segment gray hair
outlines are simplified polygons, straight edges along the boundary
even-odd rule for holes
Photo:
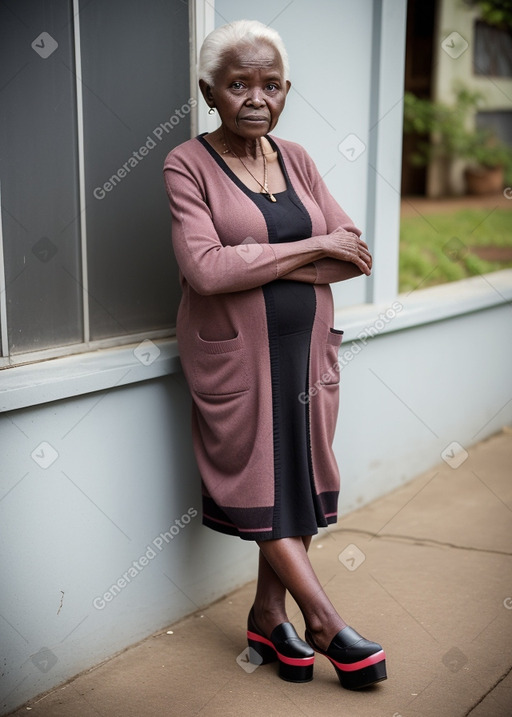
[[[288,56],[283,42],[279,34],[273,29],[258,21],[252,20],[240,20],[226,24],[210,32],[203,42],[199,55],[198,76],[208,84],[213,87],[215,74],[221,65],[223,56],[226,52],[240,44],[261,41],[267,42],[276,50],[282,61],[285,81],[289,79],[289,65]]]

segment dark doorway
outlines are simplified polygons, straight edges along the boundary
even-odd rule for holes
[[[433,0],[408,0],[407,11],[405,74],[404,90],[413,93],[420,98],[431,99],[432,85],[433,46],[437,1]],[[408,158],[414,152],[417,138],[411,135],[404,135],[403,142],[402,171],[402,184],[401,189],[402,195],[425,195],[426,187],[426,167],[419,167],[412,165]]]

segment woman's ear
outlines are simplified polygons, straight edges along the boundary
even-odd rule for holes
[[[211,86],[204,81],[205,80],[199,79],[199,86],[202,94],[206,102],[209,107],[215,107],[215,105],[212,91]]]

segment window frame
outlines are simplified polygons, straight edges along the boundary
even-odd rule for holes
[[[72,4],[73,20],[73,28],[72,32],[74,49],[77,123],[76,127],[77,137],[78,171],[77,179],[78,187],[80,219],[80,242],[82,305],[83,341],[37,350],[11,353],[9,343],[5,262],[4,255],[3,221],[0,213],[0,369],[9,368],[94,351],[137,344],[145,340],[157,340],[175,337],[175,328],[171,327],[150,330],[95,340],[90,339],[89,290],[87,252],[87,233],[84,132],[84,114],[82,84],[82,55],[80,25],[80,0],[73,0]],[[197,0],[189,3],[189,22],[190,42],[189,58],[190,96],[197,101],[190,111],[190,137],[196,136],[199,127],[205,123],[199,119],[203,109],[199,104],[196,67],[198,48],[204,38],[214,27],[214,6],[206,0]],[[2,188],[0,183],[0,204],[2,193]]]
[[[508,37],[509,47],[512,47],[512,30],[501,28],[490,24],[479,17],[474,19],[473,28],[472,73],[475,78],[480,78],[496,80],[508,80],[512,79],[512,64],[508,65],[509,74],[501,74],[488,71],[488,67],[482,67],[478,64],[476,54],[479,48],[488,49],[489,45],[495,50],[495,43],[502,38]],[[491,53],[488,53],[487,59],[491,66],[496,59],[496,55]],[[484,41],[485,32],[491,36]],[[496,67],[491,67],[492,71]]]

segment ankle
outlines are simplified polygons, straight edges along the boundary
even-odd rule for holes
[[[255,600],[252,608],[254,620],[261,631],[268,637],[276,626],[288,621],[284,603],[260,603]]]
[[[335,614],[323,619],[323,620],[316,616],[312,616],[307,622],[307,628],[316,645],[323,650],[327,650],[332,640],[338,632],[348,625],[345,622],[339,615]]]
[[[255,601],[252,607],[254,616],[257,623],[259,620],[266,621],[275,619],[279,619],[279,622],[287,621],[285,603],[260,603]]]

